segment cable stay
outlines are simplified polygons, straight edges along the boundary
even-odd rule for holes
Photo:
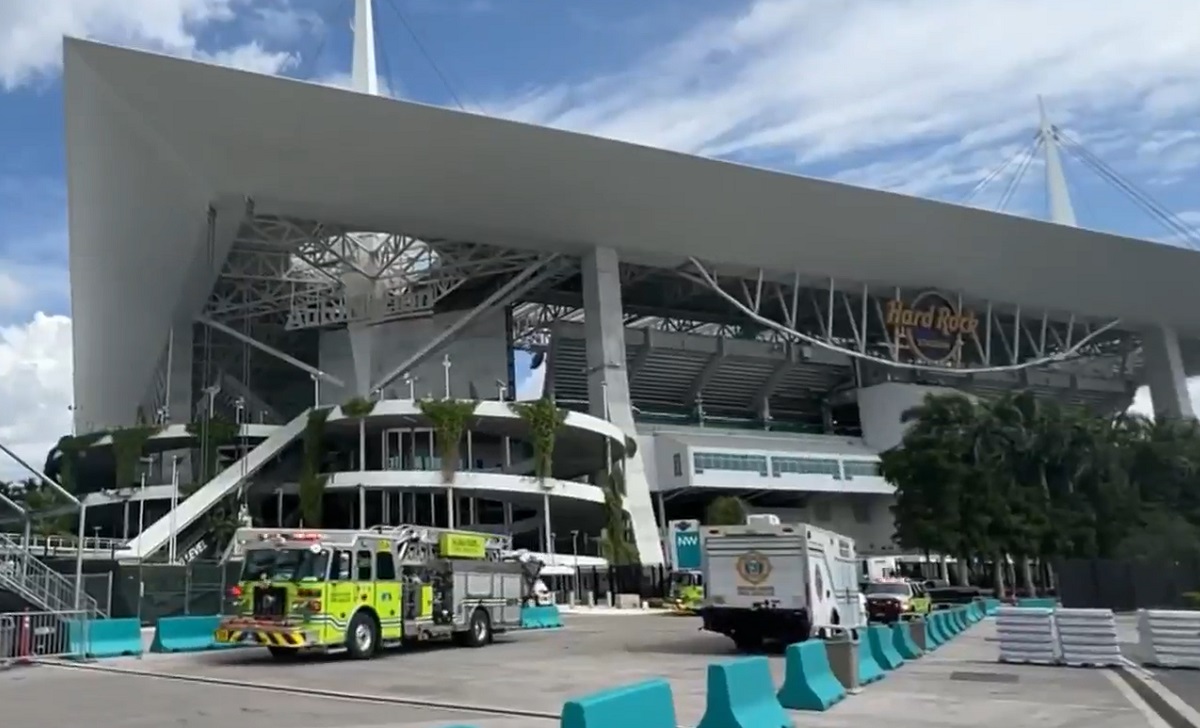
[[[1036,149],[1040,143],[1040,136],[1036,134],[1031,137],[1029,142],[997,167],[978,183],[961,199],[959,204],[967,205],[994,181],[1006,172],[1010,166],[1030,153],[1036,154]]]
[[[1055,133],[1062,149],[1098,176],[1129,198],[1151,217],[1193,250],[1200,250],[1200,233],[1190,227],[1177,215],[1153,199],[1149,194],[1129,181],[1082,144],[1055,127]]]

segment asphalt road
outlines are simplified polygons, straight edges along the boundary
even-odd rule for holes
[[[0,724],[26,728],[110,728],[181,726],[204,728],[267,724],[303,728],[419,728],[467,724],[479,728],[553,728],[564,700],[652,677],[666,677],[673,687],[678,724],[697,725],[704,711],[708,664],[736,656],[729,640],[697,631],[696,619],[661,616],[570,616],[564,630],[534,631],[506,636],[484,649],[433,647],[399,652],[364,662],[337,656],[277,664],[262,650],[253,648],[186,655],[160,655],[104,661],[100,667],[148,674],[117,674],[43,665],[0,671]],[[797,716],[798,725],[852,728],[884,722],[891,728],[1008,728],[1017,725],[1141,728],[1151,725],[1107,671],[998,665],[993,624],[983,622],[933,654],[905,666],[824,713]],[[782,657],[768,657],[777,685],[783,678]],[[292,691],[328,691],[324,698],[280,692],[281,686]],[[514,717],[501,714],[513,710],[537,712],[542,717]],[[391,699],[410,704],[380,704]]]

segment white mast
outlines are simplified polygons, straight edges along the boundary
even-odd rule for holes
[[[376,59],[375,32],[373,18],[372,0],[355,0],[355,12],[353,24],[353,49],[351,78],[354,91],[373,95],[379,95]]]
[[[1057,131],[1049,121],[1042,97],[1038,96],[1038,101],[1040,118],[1039,135],[1045,147],[1045,161],[1046,183],[1049,202],[1050,218],[1052,222],[1073,227],[1077,226],[1077,222],[1059,153]]]

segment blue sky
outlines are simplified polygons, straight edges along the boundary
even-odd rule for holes
[[[1197,197],[1200,138],[1194,122],[1200,103],[1200,47],[1191,28],[1200,27],[1200,5],[1191,0],[1148,0],[1137,5],[1076,0],[726,0],[577,0],[375,0],[380,77],[391,95],[675,149],[959,202],[980,178],[1018,152],[1034,132],[1040,93],[1056,122],[1119,173],[1191,224],[1200,223]],[[0,438],[36,451],[66,428],[70,383],[62,101],[59,76],[60,38],[65,33],[343,86],[350,68],[352,0],[5,0],[0,15],[0,412],[30,412],[17,423],[0,414]],[[1080,225],[1172,242],[1167,231],[1079,161],[1065,158]],[[1041,164],[1035,161],[1011,197],[1007,210],[1043,218],[1046,206]],[[1003,176],[972,201],[992,207],[1005,195]]]

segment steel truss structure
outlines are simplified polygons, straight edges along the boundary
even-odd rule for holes
[[[622,269],[628,352],[627,367],[634,404],[650,411],[668,405],[738,417],[761,418],[764,413],[818,421],[857,387],[885,381],[904,381],[953,387],[986,395],[1024,387],[1077,404],[1108,410],[1128,406],[1142,362],[1139,336],[1108,321],[1062,312],[1028,310],[1015,303],[987,301],[965,295],[940,293],[958,311],[971,311],[979,323],[975,333],[959,337],[956,357],[931,371],[904,371],[885,362],[924,362],[899,328],[888,323],[888,303],[912,301],[928,291],[849,282],[765,270],[705,269],[721,287],[751,312],[823,343],[884,362],[839,355],[754,321],[715,294],[698,273],[686,267],[672,270],[625,265]],[[580,375],[582,304],[576,292],[562,289],[542,292],[540,301],[523,303],[514,310],[514,343],[551,360],[547,382],[568,401],[583,397],[587,384]],[[711,339],[760,342],[760,354],[729,356],[721,347],[658,345],[654,336],[642,332],[682,333]],[[1011,366],[1015,370],[968,376],[960,370]],[[1038,362],[1069,353],[1068,357],[1050,362]]]

